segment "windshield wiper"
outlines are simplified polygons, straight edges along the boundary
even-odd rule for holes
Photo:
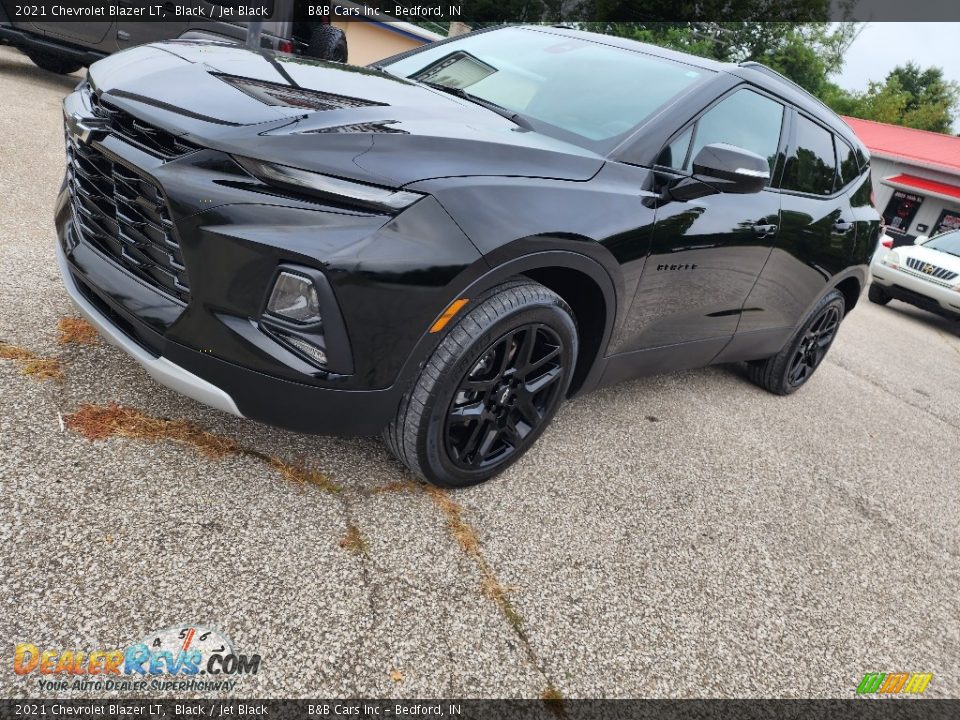
[[[471,94],[462,89],[428,81],[419,81],[423,84],[427,86],[454,96],[474,103],[486,108],[510,120],[520,127],[529,130],[533,129],[529,122],[519,113],[508,109],[492,101]]]

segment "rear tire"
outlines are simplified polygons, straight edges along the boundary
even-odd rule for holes
[[[873,282],[869,287],[868,292],[868,298],[871,302],[882,306],[888,304],[891,299],[884,289]]]
[[[752,382],[774,394],[785,395],[793,393],[806,383],[819,366],[836,337],[845,312],[844,297],[840,291],[833,289],[819,302],[782,350],[771,358],[748,363],[748,377]]]
[[[28,50],[24,52],[31,61],[40,68],[54,73],[66,75],[77,71],[83,67],[83,64],[76,61],[65,56],[36,50]]]
[[[347,42],[344,32],[340,28],[327,24],[318,24],[312,29],[308,43],[307,55],[315,58],[343,63],[347,62],[348,53]]]
[[[520,278],[487,291],[446,333],[409,392],[402,399],[397,415],[384,432],[385,443],[394,455],[416,475],[440,487],[463,487],[480,483],[503,471],[527,451],[547,426],[567,393],[578,351],[578,336],[571,309],[556,293],[535,282]]]

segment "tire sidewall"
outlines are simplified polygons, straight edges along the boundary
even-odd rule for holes
[[[844,317],[845,309],[845,304],[843,296],[839,291],[833,290],[822,299],[792,339],[789,345],[783,369],[782,382],[787,394],[793,393],[806,385],[819,368],[835,341]],[[830,306],[836,306],[840,314],[840,320],[833,339],[825,352],[824,356],[811,374],[804,382],[798,385],[790,384],[789,377],[792,362],[802,340],[813,324]]]
[[[541,304],[518,308],[500,317],[472,341],[468,349],[454,362],[443,370],[443,377],[431,397],[423,419],[426,426],[421,428],[418,452],[432,475],[444,477],[443,484],[454,487],[462,487],[477,484],[503,471],[521,457],[536,441],[549,424],[566,395],[571,381],[578,350],[577,331],[574,321],[569,312],[560,304]],[[540,323],[548,326],[558,334],[563,344],[561,356],[564,373],[556,398],[538,426],[530,433],[521,451],[515,452],[501,463],[475,472],[468,471],[455,465],[447,455],[445,444],[445,427],[448,409],[464,377],[489,347],[513,328],[534,323]]]

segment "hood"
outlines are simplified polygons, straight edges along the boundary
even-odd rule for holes
[[[603,166],[604,158],[589,150],[521,127],[491,110],[431,88],[380,71],[207,42],[173,41],[139,47],[110,56],[91,66],[89,78],[100,97],[135,116],[204,147],[369,182],[398,186],[430,178],[485,175],[553,178],[578,181],[590,179]]]
[[[942,268],[951,272],[960,273],[960,257],[921,245],[907,245],[894,248],[894,251],[906,258],[912,258],[924,264],[930,264],[936,267]]]

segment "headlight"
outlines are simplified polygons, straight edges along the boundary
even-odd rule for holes
[[[891,268],[896,269],[899,267],[900,261],[899,255],[893,251],[887,251],[884,255],[881,261],[882,264]]]
[[[247,172],[266,183],[283,186],[319,195],[332,200],[339,200],[368,206],[375,209],[395,212],[406,208],[424,197],[422,194],[365,184],[283,165],[274,164],[248,158],[235,156],[234,158]]]
[[[317,292],[313,282],[307,277],[284,271],[279,274],[273,288],[267,304],[267,310],[276,316],[302,324],[309,324],[321,322],[321,317]]]

